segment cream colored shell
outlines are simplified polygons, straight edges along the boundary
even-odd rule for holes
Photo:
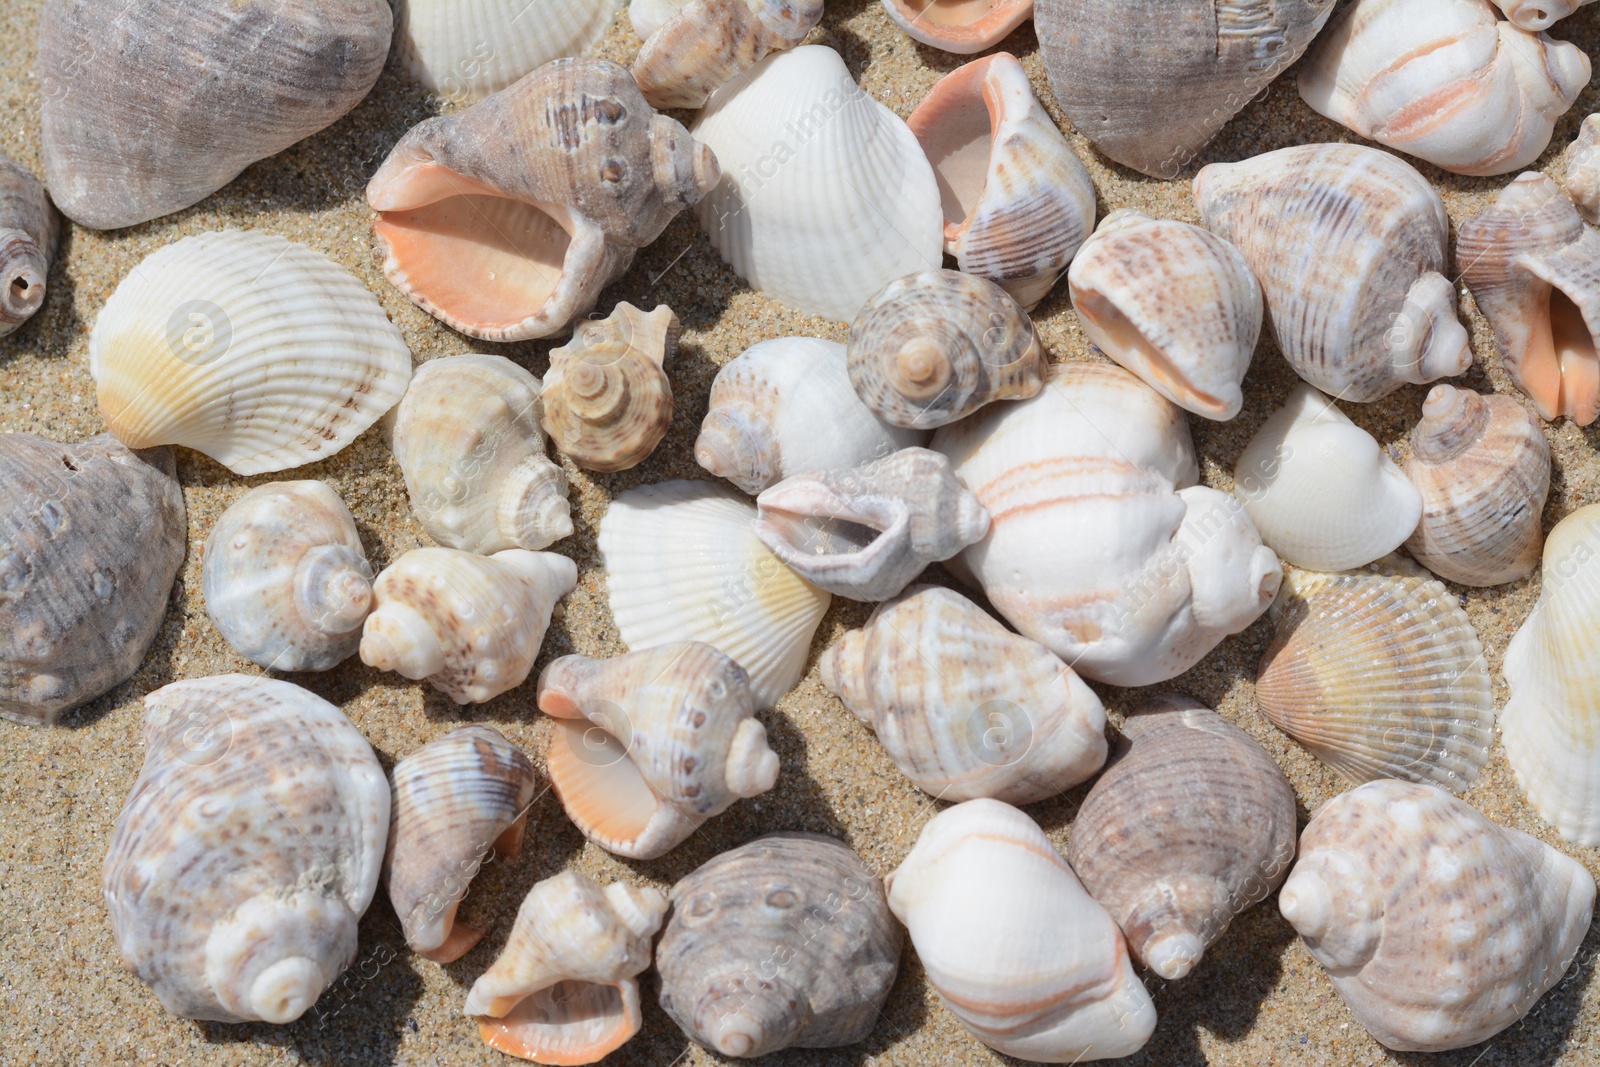
[[[794,47],[821,21],[824,0],[694,0],[681,6],[648,36],[631,70],[647,101],[659,108],[701,108],[714,90],[743,73],[768,54]]]
[[[505,89],[530,72],[554,60],[587,54],[603,37],[624,0],[542,0],[533,8],[523,0],[396,0],[396,54],[408,74],[428,90],[452,102],[469,103]]]
[[[1537,32],[1547,29],[1556,22],[1569,16],[1593,0],[1493,0],[1511,22],[1525,30]]]
[[[1579,135],[1567,151],[1564,187],[1584,220],[1592,225],[1600,223],[1600,115],[1592,114],[1585,119],[1580,128]]]
[[[648,457],[669,429],[674,407],[671,383],[663,367],[675,355],[680,329],[677,316],[663,304],[647,315],[624,301],[606,319],[586,321],[576,328],[571,343],[550,351],[550,366],[544,380],[542,424],[556,447],[582,467],[606,474],[634,467]]]
[[[60,216],[44,187],[32,173],[0,153],[0,338],[15,331],[37,312],[45,301],[47,280],[62,226]]]

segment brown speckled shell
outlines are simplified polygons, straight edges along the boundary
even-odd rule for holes
[[[770,53],[796,46],[821,19],[823,0],[691,0],[648,38],[632,66],[632,73],[647,101],[656,108],[700,108],[718,87],[747,70]]]
[[[663,367],[675,354],[680,328],[677,316],[664,304],[648,315],[628,303],[620,303],[606,320],[585,322],[576,329],[571,343],[550,352],[550,368],[544,380],[542,425],[556,447],[586,469],[606,473],[629,469],[648,457],[669,428],[674,408],[671,383]]]

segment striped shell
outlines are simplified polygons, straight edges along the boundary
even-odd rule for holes
[[[671,384],[664,368],[676,351],[680,328],[677,316],[663,304],[647,315],[628,303],[620,303],[606,320],[587,321],[577,327],[570,344],[550,351],[550,366],[544,380],[542,425],[556,447],[582,467],[605,474],[631,468],[649,456],[669,428],[674,407]]]
[[[600,42],[625,0],[541,0],[536,9],[515,0],[396,0],[396,54],[408,74],[428,90],[454,102],[470,103],[505,89],[529,73],[556,59],[584,55]]]
[[[786,50],[799,44],[821,19],[824,0],[694,0],[683,4],[648,36],[631,69],[647,101],[656,108],[700,108],[717,88],[741,75],[770,53]]]
[[[62,227],[61,218],[44,187],[32,173],[0,153],[0,337],[4,337],[22,326],[44,304],[48,276]]]

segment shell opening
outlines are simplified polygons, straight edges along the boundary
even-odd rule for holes
[[[565,980],[521,998],[500,1018],[478,1016],[482,1040],[493,1049],[524,1059],[547,1064],[592,1064],[620,1046],[636,1033],[642,1021],[633,984],[621,985]]]
[[[1222,398],[1200,391],[1187,374],[1177,368],[1161,348],[1153,344],[1106,294],[1087,287],[1073,289],[1074,305],[1090,339],[1116,361],[1159,384],[1160,390],[1170,397],[1182,399],[1184,407],[1201,412],[1215,420],[1229,417],[1229,403]]]
[[[920,21],[928,22],[940,27],[963,28],[973,26],[989,18],[995,8],[1008,6],[1004,4],[996,4],[994,0],[896,0],[897,5],[908,14]]]
[[[627,745],[599,726],[581,719],[554,719],[554,729],[547,752],[548,776],[569,817],[579,829],[612,850],[625,849],[644,837],[666,802],[654,791],[631,760]]]
[[[7,278],[3,293],[3,318],[16,321],[29,317],[37,311],[44,301],[45,287],[42,279],[30,268],[24,267],[16,270]]]
[[[1600,354],[1579,306],[1560,289],[1552,287],[1548,305],[1548,325],[1537,334],[1523,374],[1530,377],[1529,365],[1537,361],[1552,365],[1557,382],[1558,395],[1552,410],[1571,415],[1582,424],[1591,421],[1600,405]]]
[[[913,115],[912,128],[933,168],[938,186],[945,220],[945,237],[948,251],[968,225],[981,200],[987,180],[994,134],[992,104],[980,87],[989,64],[977,63],[951,83],[923,116]]]

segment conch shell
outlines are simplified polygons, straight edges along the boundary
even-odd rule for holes
[[[793,48],[821,21],[824,0],[692,0],[682,6],[647,38],[631,69],[648,103],[657,108],[700,108],[717,88],[743,73],[768,54]]]
[[[1586,118],[1580,128],[1579,135],[1568,150],[1564,186],[1583,219],[1592,225],[1600,223],[1600,114],[1592,114]]]
[[[663,366],[674,356],[680,331],[678,317],[664,304],[648,315],[624,301],[604,320],[579,324],[570,343],[549,352],[550,366],[544,380],[542,424],[557,448],[585,469],[606,473],[632,468],[649,456],[669,428],[673,411],[672,388]]]
[[[472,102],[501,91],[535,69],[557,59],[587,54],[604,36],[625,0],[540,0],[538,11],[504,0],[396,0],[396,54],[408,73],[427,90],[452,101]]]
[[[47,280],[61,230],[60,217],[45,188],[32,173],[0,153],[0,338],[15,331],[37,312],[45,301]]]
[[[882,0],[883,6],[891,18],[906,34],[919,43],[957,54],[972,54],[991,48],[1013,32],[1033,15],[1034,0]]]

